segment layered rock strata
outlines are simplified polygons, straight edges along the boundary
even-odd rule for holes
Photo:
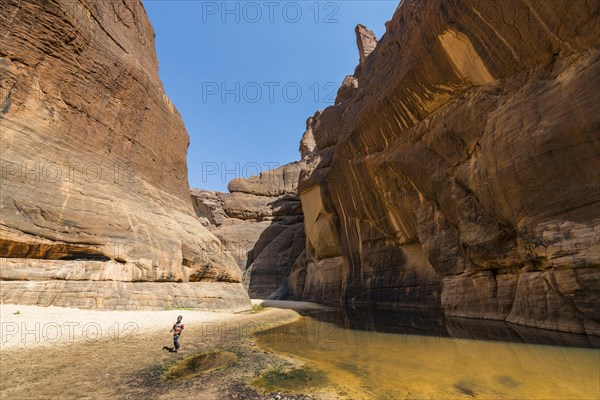
[[[599,2],[582,1],[490,1],[437,0],[422,2],[402,1],[380,41],[370,53],[368,44],[372,37],[363,27],[356,28],[361,60],[353,76],[345,78],[334,105],[310,117],[300,149],[307,168],[302,172],[298,188],[304,212],[307,248],[289,278],[289,290],[298,299],[337,304],[370,304],[379,307],[405,306],[442,309],[447,316],[492,319],[540,328],[600,335],[600,90],[600,46]]]
[[[2,302],[107,309],[152,309],[168,307],[187,307],[205,309],[248,309],[251,303],[241,283],[241,274],[232,257],[215,237],[197,221],[190,201],[185,158],[189,139],[180,115],[165,94],[159,78],[153,31],[140,1],[109,0],[105,1],[77,0],[19,1],[6,0],[0,4],[0,25],[4,28],[0,40],[0,126],[2,175],[0,235],[1,239],[0,298]]]
[[[303,167],[303,163],[293,163],[262,173],[256,177],[235,179],[228,183],[229,193],[213,192],[196,189],[192,190],[192,199],[197,215],[210,231],[217,236],[229,252],[233,254],[243,275],[244,284],[253,298],[267,298],[279,289],[278,297],[287,294],[287,278],[296,260],[305,248],[305,238],[301,205],[297,192],[297,185],[300,172]]]

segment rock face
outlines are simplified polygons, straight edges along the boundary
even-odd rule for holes
[[[0,4],[0,25],[4,27],[0,47],[0,108],[2,187],[1,194],[0,255],[2,259],[0,294],[2,302],[110,309],[152,309],[166,307],[187,307],[205,309],[249,309],[250,303],[241,283],[241,274],[232,257],[215,237],[198,222],[190,202],[185,158],[189,139],[180,115],[165,94],[158,76],[158,63],[154,48],[154,33],[140,1],[109,0],[98,2],[84,0],[18,1],[6,0]]]
[[[304,163],[292,163],[247,179],[240,178],[232,180],[228,185],[229,193],[220,193],[194,189],[192,193],[192,199],[197,215],[210,231],[218,237],[229,252],[234,255],[239,267],[244,273],[243,278],[244,284],[252,298],[267,298],[279,289],[277,297],[285,297],[287,278],[296,260],[306,247],[301,204],[296,192],[299,175]]]
[[[386,307],[406,306],[442,309],[447,316],[493,319],[542,328],[600,335],[600,110],[600,31],[598,2],[540,0],[535,2],[494,0],[484,1],[438,0],[423,2],[402,2],[373,51],[367,44],[375,39],[362,27],[356,28],[361,60],[353,76],[345,79],[335,104],[309,119],[301,147],[305,167],[298,186],[305,218],[306,252],[297,262],[289,279],[289,291],[298,299],[346,305],[363,303]]]

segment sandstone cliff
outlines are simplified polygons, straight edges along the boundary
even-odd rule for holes
[[[81,0],[19,1],[7,0],[0,3],[0,24],[3,28],[0,49],[0,119],[2,178],[0,231],[1,239],[0,297],[2,302],[112,309],[183,307],[210,309],[248,309],[250,301],[241,284],[241,274],[234,260],[217,239],[197,221],[190,201],[185,158],[189,139],[180,115],[165,95],[159,78],[153,31],[140,1],[107,0],[103,1]]]
[[[300,148],[306,166],[299,184],[307,241],[305,257],[297,262],[289,279],[289,288],[295,298],[343,305],[363,303],[384,307],[411,306],[442,309],[447,316],[495,319],[535,327],[600,335],[600,89],[600,2],[583,0],[489,1],[436,0],[421,2],[402,1],[379,43],[373,47],[374,35],[360,25],[356,30],[361,60],[353,76],[345,78],[335,104],[310,118]]]
[[[302,211],[297,189],[299,175],[304,163],[293,163],[262,173],[256,177],[234,179],[228,185],[229,193],[210,192],[196,189],[192,190],[192,199],[197,215],[213,234],[218,237],[228,251],[234,255],[243,274],[243,282],[252,298],[267,298],[280,288],[279,296],[285,296],[287,279],[296,260],[305,248],[305,240]]]

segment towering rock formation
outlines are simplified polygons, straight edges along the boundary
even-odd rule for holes
[[[307,242],[305,256],[296,263],[288,284],[295,298],[337,304],[374,304],[380,307],[412,306],[441,309],[450,316],[494,319],[543,328],[600,335],[600,90],[600,47],[599,2],[582,0],[490,1],[436,0],[421,2],[402,2],[374,50],[367,44],[374,38],[362,27],[356,28],[361,60],[353,76],[345,79],[335,104],[310,118],[300,149],[307,168],[302,172],[298,188],[304,213]]]
[[[359,54],[359,66],[361,66],[365,63],[367,58],[370,54],[375,48],[377,44],[377,40],[375,34],[364,26],[360,24],[355,29],[357,39],[357,43]]]
[[[229,194],[193,189],[192,198],[197,215],[204,223],[221,241],[229,252],[233,254],[240,268],[244,273],[244,284],[253,298],[267,298],[280,288],[279,296],[285,296],[287,279],[295,262],[303,251],[305,246],[305,240],[302,211],[300,201],[297,195],[297,184],[303,163],[292,163],[263,173],[255,177],[234,179],[228,184]]]
[[[2,176],[0,233],[1,237],[0,295],[2,302],[110,309],[149,309],[167,307],[188,307],[208,309],[249,309],[249,299],[241,283],[241,274],[234,260],[217,239],[197,221],[190,201],[185,158],[189,139],[180,115],[165,95],[159,78],[153,31],[140,1],[108,0],[104,1],[78,0],[18,1],[8,0],[0,3],[0,89],[0,124]]]

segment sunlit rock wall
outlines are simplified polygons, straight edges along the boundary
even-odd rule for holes
[[[180,115],[165,94],[159,78],[153,31],[141,1],[100,0],[7,1],[0,2],[0,89],[0,126],[2,175],[0,235],[1,239],[0,298],[1,302],[111,309],[135,309],[173,307],[213,309],[247,309],[251,305],[241,282],[241,274],[232,257],[215,237],[199,223],[192,208],[187,177],[186,155],[189,139]]]
[[[301,175],[299,186],[307,239],[306,253],[290,274],[289,287],[295,298],[337,304],[367,303],[383,307],[410,306],[443,309],[448,316],[494,319],[547,329],[600,334],[600,123],[599,2],[586,0],[490,1],[435,0],[402,2],[373,51],[364,52],[373,38],[363,26],[356,28],[361,60],[353,76],[345,78],[335,104],[309,119],[300,150],[307,166]]]

